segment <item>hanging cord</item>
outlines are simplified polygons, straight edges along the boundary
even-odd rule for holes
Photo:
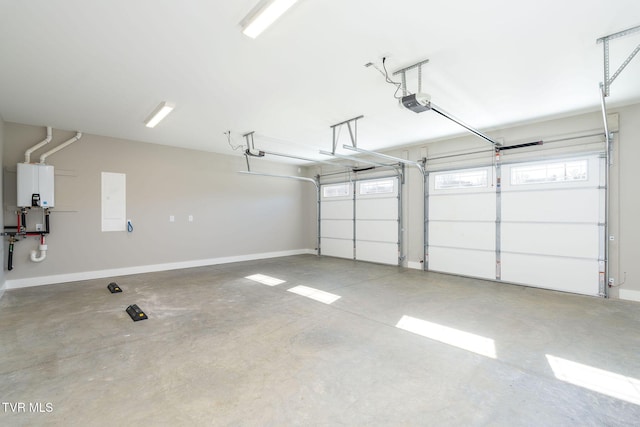
[[[386,57],[383,57],[382,64],[384,70],[384,74],[386,82],[388,83],[396,86],[396,90],[394,94],[394,98],[399,100],[403,98],[402,97],[397,95],[399,91],[403,89],[403,87],[402,83],[394,81],[389,77],[389,74],[385,64],[386,62]]]
[[[627,272],[624,272],[624,277],[622,281],[617,284],[611,285],[613,284],[608,284],[609,288],[615,288],[623,286],[626,282],[627,278]]]
[[[241,144],[241,145],[234,146],[232,142],[231,133],[230,129],[229,131],[224,132],[224,133],[227,137],[228,145],[235,151],[239,149],[243,149],[244,147],[245,146]]]

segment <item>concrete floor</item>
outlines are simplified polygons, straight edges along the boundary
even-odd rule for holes
[[[413,425],[510,426],[640,425],[640,305],[398,268],[313,256],[292,257],[121,277],[7,291],[0,301],[0,425],[130,425],[315,426]],[[395,327],[404,315],[483,337],[495,342],[495,359]],[[601,389],[602,378],[610,377],[609,391],[597,392],[556,378],[546,354],[596,368],[579,373],[580,381],[591,381],[591,388]],[[300,284],[342,296],[330,306],[286,291]],[[257,273],[283,279],[286,283],[271,287],[244,278]],[[133,323],[123,309],[136,302],[150,319]],[[122,294],[110,294],[105,286],[114,279],[124,290]],[[459,334],[449,328],[444,341]]]

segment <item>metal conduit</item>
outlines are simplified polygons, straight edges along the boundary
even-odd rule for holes
[[[313,183],[318,188],[318,184],[315,179],[304,177],[295,176],[287,175],[282,175],[265,173],[248,171],[237,171],[237,173],[248,175],[263,176],[269,177],[280,178],[290,179],[302,181],[309,182]]]
[[[430,109],[448,119],[454,122],[468,130],[468,131],[498,147],[502,144],[494,140],[485,134],[479,131],[468,125],[462,121],[453,116],[434,104],[430,104]]]
[[[596,133],[592,133],[570,137],[558,138],[554,139],[544,140],[544,145],[568,141],[581,139],[603,135],[601,131]],[[467,156],[471,155],[478,154],[494,153],[496,151],[492,149],[487,149],[485,150],[481,150],[456,154],[446,155],[433,157],[429,157],[428,160],[437,160],[450,158]],[[538,150],[541,151],[546,149],[544,148]]]

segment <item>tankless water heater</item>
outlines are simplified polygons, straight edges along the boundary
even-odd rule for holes
[[[26,163],[17,163],[17,206],[21,208],[38,206],[44,208],[53,208],[55,203],[54,200],[54,167],[51,165]]]

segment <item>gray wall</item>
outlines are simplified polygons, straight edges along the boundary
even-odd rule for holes
[[[228,156],[85,134],[81,140],[47,158],[47,163],[56,167],[56,205],[51,215],[51,233],[47,240],[49,251],[42,264],[29,261],[29,253],[38,246],[37,237],[31,237],[16,244],[14,258],[14,270],[5,274],[10,285],[12,280],[49,277],[59,275],[143,266],[307,249],[304,230],[308,222],[302,215],[306,183],[290,180],[239,175],[237,170],[246,170],[245,159],[239,155]],[[45,128],[6,122],[4,151],[5,183],[4,189],[5,225],[15,225],[15,171],[17,163],[24,161],[24,151],[45,137]],[[101,232],[101,172],[126,173],[127,214],[134,226],[134,232]],[[252,162],[252,170],[296,176],[298,167],[256,160]],[[54,130],[54,139],[50,144],[32,155],[32,161],[37,161],[41,153],[70,138],[75,132]],[[31,229],[38,220],[36,212],[27,217]],[[169,215],[175,215],[175,223],[169,223]],[[188,215],[193,215],[195,222],[187,222]]]
[[[1,115],[0,117],[0,164],[2,164],[4,141],[5,123]],[[5,287],[5,272],[3,267],[0,271],[0,299],[4,293]],[[0,247],[0,258],[4,264],[5,261],[5,247],[6,243],[3,237],[3,243]],[[2,199],[3,178],[3,174],[0,174],[0,199]],[[4,224],[4,212],[0,211],[0,224]]]
[[[640,104],[608,110],[610,116],[617,114],[619,118],[619,132],[615,134],[613,161],[611,172],[611,203],[610,232],[615,239],[610,246],[610,272],[617,285],[626,278],[624,286],[610,289],[611,297],[616,298],[619,290],[622,298],[640,300],[640,264],[636,261],[640,256],[640,198],[635,187],[640,170],[635,163],[640,159]],[[604,134],[602,116],[600,111],[506,128],[487,130],[488,134],[499,140],[503,140],[507,145],[544,139],[570,137],[577,134],[592,133]],[[417,160],[425,156],[429,158],[476,151],[487,151],[462,160],[451,158],[430,162],[431,168],[463,168],[468,165],[483,162],[490,164],[493,154],[489,144],[474,136],[464,135],[460,137],[412,145],[391,150],[381,151],[397,157]],[[407,257],[406,266],[419,267],[423,258],[423,226],[422,175],[414,168],[410,167],[404,188],[405,253]],[[570,145],[583,144],[601,139],[601,137],[564,143],[551,144],[535,148],[542,156],[554,156],[560,152],[573,150]],[[308,175],[331,171],[331,167],[323,165],[309,168]],[[308,246],[315,242],[316,234],[314,229],[308,231]],[[602,145],[593,143],[594,150]],[[314,212],[309,212],[309,216],[315,216]]]
[[[617,246],[619,250],[619,257],[613,260],[619,272],[617,279],[618,283],[627,280],[620,288],[620,297],[640,301],[640,244],[640,193],[637,187],[639,179],[640,171],[638,164],[640,160],[640,103],[620,110],[619,159],[617,170],[613,167],[613,173],[618,174],[619,184],[619,199],[614,207],[619,213],[619,231],[617,235]]]

